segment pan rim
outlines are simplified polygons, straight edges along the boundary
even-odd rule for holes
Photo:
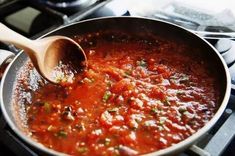
[[[143,155],[146,155],[144,156],[159,155],[168,155],[173,153],[183,147],[187,147],[192,144],[199,138],[213,127],[213,126],[218,120],[227,106],[229,100],[231,88],[231,78],[229,72],[229,70],[225,62],[222,57],[216,49],[207,41],[203,38],[180,26],[165,21],[153,19],[154,18],[137,17],[133,17],[135,16],[127,17],[123,16],[121,17],[111,16],[109,17],[103,17],[85,20],[66,25],[58,28],[38,38],[38,39],[42,38],[62,29],[75,25],[82,23],[108,19],[120,19],[124,18],[135,19],[149,20],[166,24],[176,27],[193,35],[207,44],[215,53],[219,59],[222,64],[223,65],[226,78],[226,85],[223,99],[219,108],[211,119],[201,128],[196,132],[189,137],[178,143],[164,149],[149,153]],[[3,87],[10,69],[18,58],[21,57],[23,52],[20,52],[13,60],[8,66],[4,73],[4,74],[1,81],[0,96],[1,109],[4,117],[11,129],[24,141],[30,145],[42,151],[52,155],[67,155],[67,154],[50,149],[46,147],[40,143],[34,140],[30,137],[28,136],[19,129],[10,118],[8,115],[6,108],[4,104],[3,95],[4,91],[4,87]]]

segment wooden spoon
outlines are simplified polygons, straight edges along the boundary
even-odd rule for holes
[[[0,41],[11,43],[22,49],[27,53],[36,69],[39,73],[43,77],[50,82],[55,83],[60,83],[61,81],[66,82],[72,82],[75,75],[83,70],[87,65],[87,59],[85,54],[83,50],[78,43],[67,37],[63,36],[53,36],[44,38],[37,40],[31,40],[15,32],[4,25],[0,23]]]

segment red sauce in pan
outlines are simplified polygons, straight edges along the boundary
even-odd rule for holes
[[[27,104],[28,128],[32,133],[32,137],[46,146],[55,150],[73,155],[134,155],[148,153],[169,147],[189,137],[206,124],[213,116],[217,108],[219,91],[216,80],[212,72],[209,72],[205,61],[186,45],[161,39],[148,40],[140,39],[132,40],[130,36],[116,35],[104,36],[97,34],[74,38],[81,43],[88,57],[89,66],[77,79],[76,83],[65,87],[54,86],[46,83],[41,85],[32,95],[31,103]]]

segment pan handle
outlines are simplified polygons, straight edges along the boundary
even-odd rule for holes
[[[235,32],[230,32],[232,33],[228,32],[229,33],[223,32],[224,33],[220,32],[222,33],[218,32],[212,32],[198,31],[188,30],[206,39],[225,39],[223,38],[228,39],[235,40]]]
[[[1,78],[7,66],[13,59],[15,55],[15,54],[9,51],[0,49],[0,81],[1,79]]]

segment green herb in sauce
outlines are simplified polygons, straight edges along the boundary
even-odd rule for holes
[[[51,111],[51,104],[47,102],[44,103],[44,108],[46,113],[50,113]]]
[[[110,91],[106,91],[104,94],[103,98],[102,99],[103,102],[107,102],[111,95],[111,92]]]
[[[158,113],[158,109],[156,108],[152,108],[150,112],[153,114],[157,114]]]
[[[104,143],[105,147],[106,146],[110,145],[111,139],[107,138],[105,138]]]
[[[146,67],[147,67],[147,64],[145,60],[141,60],[136,62],[137,66]]]
[[[162,125],[164,124],[167,118],[165,117],[160,117],[159,120],[159,124]]]
[[[66,134],[68,133],[62,130],[61,130],[59,131],[54,135],[56,136],[64,138],[66,138],[68,134]]]
[[[76,148],[77,152],[79,152],[81,154],[85,153],[89,150],[88,149],[87,147],[78,147]]]

